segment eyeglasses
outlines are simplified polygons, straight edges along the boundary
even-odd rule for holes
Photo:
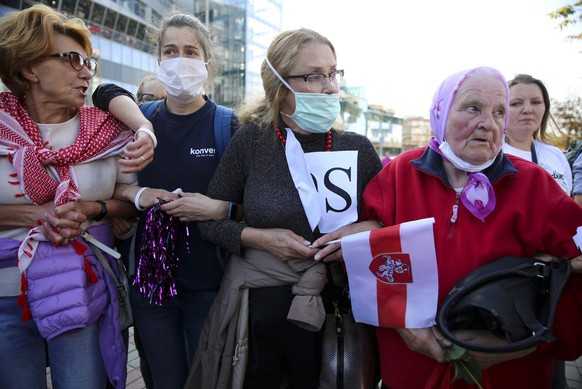
[[[97,61],[92,58],[84,58],[79,52],[72,51],[67,52],[47,55],[49,56],[47,57],[56,58],[68,57],[70,63],[73,69],[77,71],[81,71],[84,65],[89,71],[92,77],[95,75],[97,68]]]
[[[290,79],[297,78],[302,78],[307,85],[309,90],[316,90],[321,89],[324,85],[325,81],[329,78],[329,82],[333,85],[338,87],[343,78],[344,74],[344,70],[335,70],[328,74],[320,73],[316,73],[301,75],[289,75],[285,77]]]
[[[165,98],[161,96],[157,96],[152,94],[145,93],[143,94],[142,94],[137,97],[138,102],[142,102],[142,103],[164,99]]]

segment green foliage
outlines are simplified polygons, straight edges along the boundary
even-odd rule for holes
[[[556,9],[555,11],[548,14],[551,18],[557,20],[561,20],[559,26],[561,30],[575,24],[580,23],[582,24],[582,1],[576,1],[575,3]],[[582,40],[582,33],[577,34],[572,34],[567,37],[573,40]]]
[[[582,139],[582,97],[578,96],[564,101],[552,101],[552,115],[565,136],[561,136],[564,140],[558,145],[563,149],[567,148],[572,142],[578,139]]]
[[[469,351],[455,344],[451,345],[453,346],[443,348],[446,360],[450,363],[454,370],[455,374],[453,381],[460,379],[462,379],[467,383],[476,385],[478,388],[482,389],[480,383],[483,378],[483,374],[482,370],[475,360],[470,356]]]

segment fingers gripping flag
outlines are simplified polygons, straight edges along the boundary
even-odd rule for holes
[[[438,277],[433,230],[434,218],[428,218],[370,231],[363,232],[342,238],[341,244],[348,275],[353,313],[356,321],[382,327],[395,328],[424,328],[434,325],[437,308],[438,284]]]

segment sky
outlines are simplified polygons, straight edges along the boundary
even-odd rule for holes
[[[347,86],[365,86],[368,104],[377,104],[394,110],[397,116],[423,116],[427,118],[433,95],[443,79],[458,71],[478,66],[489,66],[499,69],[508,80],[520,73],[526,73],[540,79],[546,84],[551,98],[561,101],[582,95],[582,41],[570,41],[567,36],[581,32],[582,24],[560,30],[557,20],[551,19],[547,14],[562,6],[575,1],[549,0],[357,0],[283,0],[283,30],[304,27],[313,29],[329,38],[336,48],[339,68],[344,68]]]

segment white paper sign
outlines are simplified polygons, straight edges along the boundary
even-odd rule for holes
[[[358,216],[357,211],[357,167],[358,151],[350,151],[318,152],[304,154],[318,194],[317,198],[321,212],[321,218],[318,224],[319,230],[323,233],[331,232],[347,224],[357,221]]]
[[[577,227],[577,231],[576,235],[574,235],[573,239],[576,245],[581,252],[582,252],[582,225],[581,227]]]

